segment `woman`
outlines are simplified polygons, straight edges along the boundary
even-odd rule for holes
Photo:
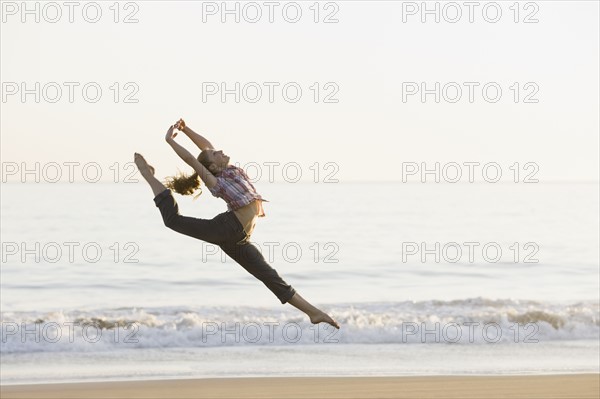
[[[154,201],[161,213],[165,225],[175,231],[217,245],[228,255],[269,288],[283,304],[288,303],[307,314],[312,324],[325,322],[339,329],[338,323],[328,315],[308,302],[278,275],[277,271],[268,264],[260,252],[249,240],[255,226],[256,219],[265,215],[262,206],[262,201],[267,201],[258,194],[242,169],[229,164],[229,157],[221,151],[217,151],[209,141],[193,131],[180,119],[177,123],[169,128],[165,138],[167,142],[182,159],[196,171],[192,176],[175,178],[165,186],[154,175],[155,171],[140,154],[135,153],[134,160],[141,174],[151,187],[154,195]],[[180,215],[177,204],[170,189],[185,195],[190,194],[200,185],[198,178],[202,180],[214,196],[222,198],[227,202],[228,211],[220,214],[212,219],[200,219]],[[197,158],[173,140],[177,136],[176,128],[186,134],[202,151]]]

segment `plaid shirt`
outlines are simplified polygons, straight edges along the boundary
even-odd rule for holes
[[[243,169],[233,165],[230,165],[217,176],[215,176],[217,180],[217,184],[209,189],[213,196],[224,199],[228,206],[228,210],[233,211],[251,203],[256,200],[259,200],[259,217],[266,216],[262,207],[262,201],[270,202],[259,195]]]

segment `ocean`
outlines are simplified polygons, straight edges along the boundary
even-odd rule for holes
[[[338,331],[325,324],[312,325],[304,314],[289,304],[282,305],[271,291],[215,247],[165,228],[146,183],[83,183],[6,183],[1,186],[1,222],[2,252],[0,296],[2,384],[171,378],[266,376],[438,375],[583,373],[600,371],[599,183],[414,183],[388,182],[319,183],[257,182],[267,216],[259,219],[252,239],[272,266],[307,300],[329,314],[342,326]],[[226,210],[225,203],[205,191],[198,199],[176,195],[182,215],[208,219]]]

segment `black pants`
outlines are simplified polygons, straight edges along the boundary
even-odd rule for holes
[[[276,271],[267,263],[259,250],[246,239],[246,234],[241,223],[232,211],[224,212],[209,220],[183,216],[179,214],[178,206],[170,190],[166,189],[155,197],[154,201],[161,213],[165,226],[179,233],[217,245],[229,256],[242,266],[252,275],[265,284],[284,305],[296,292],[294,288],[283,280]]]

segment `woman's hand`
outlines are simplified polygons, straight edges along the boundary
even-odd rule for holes
[[[174,141],[174,139],[177,135],[177,132],[173,133],[173,131],[175,127],[173,124],[168,130],[165,137],[165,140],[168,142]]]
[[[174,125],[177,130],[183,131],[186,126],[186,125],[183,119],[180,118]]]

